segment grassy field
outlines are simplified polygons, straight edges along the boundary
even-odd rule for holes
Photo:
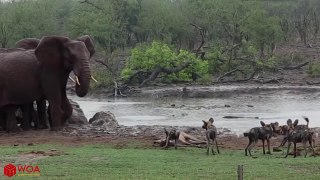
[[[255,154],[256,158],[245,157],[243,151],[239,151],[221,150],[221,155],[207,156],[204,149],[192,148],[184,148],[164,150],[157,148],[153,149],[133,146],[123,147],[116,147],[101,145],[67,146],[60,145],[49,144],[45,145],[25,146],[0,146],[0,163],[1,171],[7,163],[12,162],[16,165],[21,164],[29,164],[38,165],[42,175],[37,179],[83,179],[87,180],[100,179],[226,179],[230,180],[237,178],[237,165],[244,164],[244,179],[319,179],[320,175],[320,161],[318,157],[299,157],[295,159],[291,156],[286,159],[283,156],[282,152],[271,155],[263,155],[259,149]],[[24,177],[20,177],[16,176],[11,179],[27,179]],[[5,179],[2,172],[0,179]],[[52,152],[51,156],[43,156],[50,154],[46,152]]]

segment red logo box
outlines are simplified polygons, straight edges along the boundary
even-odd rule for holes
[[[15,175],[16,173],[16,166],[13,165],[13,164],[9,164],[5,166],[4,169],[4,175],[9,176],[7,177],[11,177]]]

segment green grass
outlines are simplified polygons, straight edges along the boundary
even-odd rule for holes
[[[283,156],[282,152],[271,155],[262,155],[261,150],[255,151],[256,158],[245,157],[243,151],[239,151],[221,150],[221,155],[207,156],[204,149],[192,148],[183,148],[164,150],[159,148],[149,149],[130,147],[119,149],[110,146],[100,145],[89,145],[76,147],[59,145],[38,145],[34,146],[20,146],[16,147],[0,146],[0,166],[2,171],[3,166],[10,162],[14,161],[14,165],[30,163],[30,160],[22,158],[21,154],[29,152],[33,150],[38,151],[47,151],[53,148],[66,154],[58,156],[51,156],[36,160],[33,164],[39,166],[42,175],[38,179],[104,179],[229,179],[236,179],[237,164],[244,164],[244,179],[319,179],[320,175],[320,164],[319,158],[309,157],[305,158],[301,157],[294,158],[291,156],[286,159]],[[16,176],[11,179],[25,179],[25,177],[20,177]],[[4,179],[3,173],[1,173],[0,179]]]

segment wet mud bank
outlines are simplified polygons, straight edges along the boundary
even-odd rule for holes
[[[157,98],[172,97],[179,98],[177,97],[186,98],[224,98],[235,97],[241,95],[257,95],[265,93],[273,93],[286,92],[290,94],[298,94],[296,95],[311,93],[320,93],[320,86],[310,85],[311,86],[303,85],[299,86],[295,85],[272,85],[250,84],[233,84],[231,85],[224,84],[220,85],[205,86],[193,85],[183,85],[161,86],[156,86],[139,88],[137,87],[131,87],[131,93],[125,97],[148,98]],[[88,97],[97,98],[113,98],[113,90],[102,89],[92,92]],[[122,96],[118,96],[118,98],[126,98]]]

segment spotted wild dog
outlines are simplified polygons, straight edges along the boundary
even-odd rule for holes
[[[315,156],[314,145],[315,141],[313,138],[313,134],[315,133],[309,130],[311,129],[307,128],[297,128],[298,124],[298,121],[295,121],[293,124],[292,121],[287,120],[288,128],[287,133],[286,137],[285,137],[288,142],[287,152],[285,158],[289,155],[289,153],[290,147],[293,142],[294,146],[294,157],[296,157],[297,153],[296,144],[298,143],[302,143],[304,148],[305,154],[305,158],[307,155],[306,144],[308,141],[310,148],[311,148],[313,152],[313,156]]]
[[[292,125],[296,124],[296,126],[294,126],[294,129],[297,130],[308,130],[309,128],[309,118],[305,117],[303,117],[304,119],[307,123],[306,125],[302,124],[304,125],[300,124],[298,126],[299,121],[297,118],[292,124],[292,120],[290,119],[287,120],[287,125],[282,126],[283,128],[282,133],[284,136],[283,140],[279,146],[280,147],[284,146],[286,143],[288,138],[287,137],[289,128],[289,124]]]
[[[251,155],[251,149],[255,146],[259,139],[262,140],[263,146],[263,154],[265,154],[265,141],[267,141],[268,150],[267,154],[271,154],[270,147],[270,140],[273,135],[273,131],[272,125],[268,124],[266,124],[262,121],[260,121],[260,123],[262,127],[259,127],[251,128],[249,132],[244,134],[245,137],[248,137],[249,141],[249,143],[245,149],[245,154],[247,157],[247,152],[249,152],[250,157]]]
[[[168,144],[170,140],[174,140],[174,144],[176,150],[177,148],[177,142],[178,140],[180,135],[180,131],[178,131],[175,129],[171,129],[169,133],[166,129],[164,129],[166,134],[166,143],[164,147],[165,148],[169,147],[168,146]]]
[[[211,117],[207,122],[203,120],[202,119],[203,123],[202,128],[206,130],[205,135],[206,135],[207,147],[207,155],[209,155],[210,142],[212,139],[212,147],[211,149],[213,156],[215,153],[213,149],[214,143],[215,143],[217,150],[218,154],[220,154],[220,153],[217,141],[217,130],[215,126],[213,125],[214,119]]]

